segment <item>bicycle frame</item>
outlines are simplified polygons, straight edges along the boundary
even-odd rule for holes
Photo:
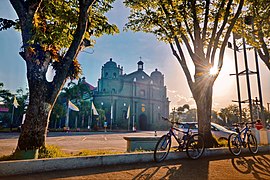
[[[179,125],[183,125],[182,123],[172,122],[171,122],[166,118],[162,117],[162,119],[169,121],[172,125],[167,133],[160,138],[157,143],[155,148],[154,155],[154,159],[156,162],[160,162],[164,160],[167,156],[170,150],[172,143],[172,138],[173,136],[178,144],[178,146],[173,147],[178,149],[174,151],[180,150],[178,151],[181,151],[186,150],[187,156],[192,159],[198,159],[203,154],[205,146],[204,145],[204,140],[202,135],[198,134],[192,134],[191,130],[192,126],[192,124],[187,124],[189,123],[185,124],[188,125],[187,130],[183,130],[174,126],[174,124]],[[175,133],[176,131],[182,134],[184,135],[180,138],[179,135]]]
[[[242,130],[237,133],[238,135],[238,139],[241,143],[241,145],[247,141],[244,140],[246,140],[248,132],[250,131],[250,128],[248,126],[249,123],[245,123],[245,127],[242,129],[240,129]],[[243,133],[244,137],[242,138],[241,136]],[[238,126],[237,128],[239,128]]]
[[[189,126],[187,131],[183,131],[177,128],[173,127],[172,126],[167,134],[170,138],[171,137],[173,136],[179,145],[179,147],[186,143],[186,142],[188,139],[189,138],[185,139],[183,138],[187,135],[189,135],[190,129],[190,128]],[[184,134],[182,138],[183,139],[180,139],[175,135],[174,130],[178,131],[179,132]],[[184,140],[183,142],[181,141]]]

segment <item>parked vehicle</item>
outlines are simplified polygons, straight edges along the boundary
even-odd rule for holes
[[[218,139],[219,140],[228,140],[230,134],[234,133],[234,131],[229,130],[224,127],[220,125],[215,123],[211,123],[211,129],[212,135]],[[198,131],[198,123],[196,122],[181,122],[181,125],[179,125],[179,128],[183,130],[184,131],[186,131],[188,128],[186,124],[192,124],[194,125],[190,128],[192,132],[197,133]]]

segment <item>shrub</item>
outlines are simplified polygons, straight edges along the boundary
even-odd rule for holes
[[[60,148],[54,145],[47,145],[46,147],[42,147],[39,151],[38,159],[39,157],[39,159],[44,158],[52,158],[63,157],[67,157],[72,156],[60,150]]]

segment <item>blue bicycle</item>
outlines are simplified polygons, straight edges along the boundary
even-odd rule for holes
[[[254,154],[256,154],[258,151],[258,146],[256,138],[251,132],[250,126],[255,123],[238,123],[232,125],[236,127],[235,128],[236,133],[231,133],[228,139],[228,146],[230,151],[233,155],[237,156],[241,153],[241,149],[242,147],[246,148],[248,146],[250,152]],[[240,130],[239,126],[241,125],[245,125],[245,127],[244,128]]]
[[[164,160],[167,156],[170,150],[172,142],[172,138],[173,136],[178,144],[177,149],[177,150],[182,151],[186,151],[188,157],[192,159],[196,159],[200,158],[203,153],[205,148],[203,135],[199,134],[193,134],[191,131],[191,126],[194,126],[194,124],[187,124],[189,123],[182,124],[188,126],[188,130],[187,131],[183,131],[180,129],[176,127],[174,127],[174,124],[181,125],[181,123],[176,123],[170,122],[173,124],[172,125],[168,133],[167,134],[162,136],[157,143],[154,152],[154,159],[156,162],[160,162]],[[183,133],[182,139],[173,132],[176,131],[179,133]],[[162,119],[171,122],[167,118],[166,118],[162,117]]]

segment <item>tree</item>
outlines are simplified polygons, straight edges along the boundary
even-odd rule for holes
[[[243,20],[239,23],[243,26],[242,27],[237,29],[241,29],[245,30],[245,34],[244,35],[246,38],[248,43],[254,47],[256,47],[259,55],[260,57],[270,71],[270,49],[269,45],[270,41],[270,2],[267,0],[248,0],[247,3],[248,10],[246,14],[245,15],[245,21],[243,24]]]
[[[114,0],[20,0],[10,0],[11,3],[17,14],[19,19],[12,24],[9,20],[7,25],[1,21],[0,25],[0,29],[4,29],[13,26],[21,31],[22,41],[22,47],[19,53],[26,63],[27,71],[27,77],[29,88],[30,97],[24,126],[19,138],[16,151],[29,150],[34,150],[46,145],[46,132],[51,112],[60,91],[68,78],[73,79],[78,77],[81,71],[80,65],[76,59],[80,51],[85,47],[92,46],[94,42],[90,37],[98,37],[104,34],[113,34],[118,32],[117,27],[108,23],[108,19],[103,15],[112,8],[111,4]],[[55,69],[55,75],[52,81],[48,82],[46,78],[46,73],[50,64]]]
[[[9,102],[12,96],[12,95],[9,91],[9,90],[4,89],[4,84],[2,83],[0,83],[0,102],[6,103]]]
[[[173,54],[181,66],[183,70],[197,106],[197,110],[199,129],[199,133],[204,134],[208,147],[212,146],[212,140],[210,120],[211,120],[212,98],[213,85],[222,67],[225,49],[232,30],[241,12],[243,6],[244,0],[240,0],[236,1],[232,0],[205,0],[201,1],[187,0],[164,0],[140,1],[126,0],[125,3],[127,7],[131,8],[131,13],[129,17],[129,21],[125,27],[134,31],[140,31],[155,34],[158,40],[164,41],[169,44]],[[195,73],[192,79],[191,70],[195,66]],[[187,60],[191,60],[192,67],[188,66]]]
[[[220,117],[225,121],[226,125],[233,125],[231,124],[235,123],[239,122],[239,117],[240,119],[239,114],[240,116],[239,107],[236,105],[230,105],[227,107],[221,108],[219,114]]]

